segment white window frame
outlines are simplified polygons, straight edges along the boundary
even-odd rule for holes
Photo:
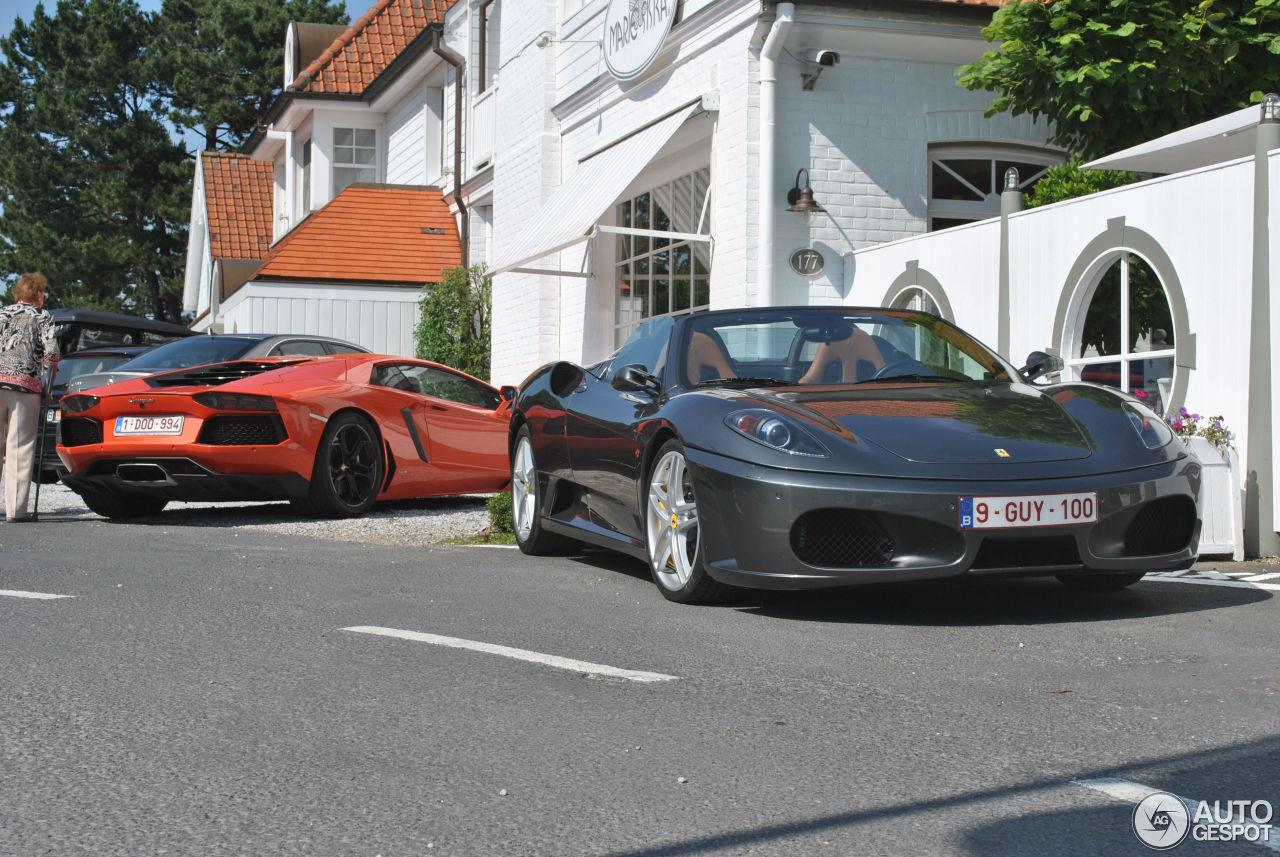
[[[353,184],[364,182],[378,182],[380,163],[378,144],[378,129],[366,126],[333,126],[331,136],[332,142],[330,172],[332,191],[329,198],[335,198],[341,190]],[[365,174],[345,182],[339,180],[340,171],[353,171]],[[357,152],[368,152],[373,160],[369,163],[362,163],[355,159]],[[353,160],[345,161],[339,159],[340,150],[350,149]],[[345,132],[351,132],[351,144],[339,143],[339,135]],[[359,138],[362,133],[366,133],[372,137],[371,143],[361,142]]]
[[[613,206],[616,222],[621,223],[620,210],[623,205],[633,205],[638,198],[648,195],[653,206],[656,191],[701,173],[705,175],[706,188],[701,200],[690,200],[698,209],[696,230],[690,233],[652,228],[639,228],[620,226],[598,226],[599,233],[618,234],[615,252],[613,277],[611,281],[615,305],[613,322],[615,346],[620,346],[640,322],[648,318],[669,315],[675,317],[709,309],[712,267],[710,248],[712,243],[708,223],[712,190],[709,167],[705,166],[687,172],[638,192],[630,191]],[[658,257],[684,247],[689,248],[691,264],[688,280],[690,305],[671,307],[677,296],[676,281],[679,275],[668,266],[668,311],[654,312],[651,281],[657,278],[655,269]],[[623,317],[622,281],[624,266],[643,260],[649,263],[649,315]],[[652,239],[646,251],[623,255],[624,237],[630,239],[630,246],[635,247],[635,238],[640,237]],[[694,244],[705,244],[708,248],[704,274],[696,274],[691,266],[699,259]],[[705,279],[706,303],[696,303],[696,280]],[[655,247],[652,242],[658,238],[668,242],[662,247]],[[694,181],[690,188],[696,196],[697,185]],[[629,279],[636,280],[634,273]]]
[[[1152,262],[1139,254],[1127,249],[1120,249],[1102,258],[1092,269],[1090,277],[1092,281],[1075,310],[1075,317],[1068,326],[1069,337],[1064,352],[1068,371],[1072,380],[1080,380],[1087,367],[1096,365],[1119,364],[1119,390],[1132,394],[1130,364],[1147,360],[1168,359],[1175,364],[1170,371],[1168,387],[1157,382],[1163,410],[1173,399],[1172,385],[1176,367],[1176,342],[1165,348],[1153,350],[1131,350],[1128,345],[1130,338],[1130,317],[1129,308],[1131,259],[1138,258],[1143,262],[1159,284],[1172,314],[1173,306],[1168,287]],[[1084,328],[1090,307],[1105,276],[1118,259],[1120,263],[1120,348],[1117,354],[1078,356],[1084,337]],[[1167,334],[1173,335],[1174,331],[1170,329]]]

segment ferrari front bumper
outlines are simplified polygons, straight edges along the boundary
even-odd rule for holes
[[[798,589],[932,579],[967,575],[1039,576],[1181,570],[1196,561],[1200,524],[1195,504],[1201,466],[1191,456],[1135,470],[1057,479],[968,481],[882,478],[772,468],[689,447],[686,451],[698,502],[699,530],[706,570],[714,578],[729,585],[770,589]],[[1096,491],[1098,506],[1097,522],[1029,528],[961,529],[960,497],[1053,495]]]

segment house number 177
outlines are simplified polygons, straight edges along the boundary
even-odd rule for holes
[[[824,259],[820,252],[807,248],[794,250],[790,257],[790,266],[797,273],[803,276],[812,277],[819,275],[824,270]]]

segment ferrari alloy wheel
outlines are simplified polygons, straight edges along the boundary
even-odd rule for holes
[[[710,578],[702,567],[699,515],[691,477],[682,444],[672,439],[660,449],[648,482],[645,513],[647,546],[651,573],[662,594],[670,600],[689,603],[712,601],[721,596],[724,587]]]
[[[373,505],[381,486],[384,465],[377,434],[370,422],[359,414],[348,412],[332,418],[326,427],[318,448],[306,506],[312,514],[322,517],[356,517],[367,513]]]
[[[527,430],[518,439],[513,456],[511,481],[513,508],[513,525],[517,536],[523,543],[528,541],[534,523],[536,507],[536,476],[533,460],[532,446]]]
[[[543,531],[538,493],[538,480],[534,457],[531,429],[525,424],[518,432],[511,459],[512,522],[517,544],[522,552],[531,555],[541,555],[571,551],[579,546],[576,541]]]

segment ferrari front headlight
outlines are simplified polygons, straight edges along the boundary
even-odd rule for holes
[[[1169,443],[1174,437],[1173,431],[1166,422],[1152,411],[1139,403],[1126,401],[1123,405],[1127,419],[1146,447],[1150,449],[1158,449]]]
[[[731,429],[756,442],[786,454],[814,457],[828,457],[829,453],[824,446],[796,421],[766,408],[754,408],[730,413],[724,421]]]

